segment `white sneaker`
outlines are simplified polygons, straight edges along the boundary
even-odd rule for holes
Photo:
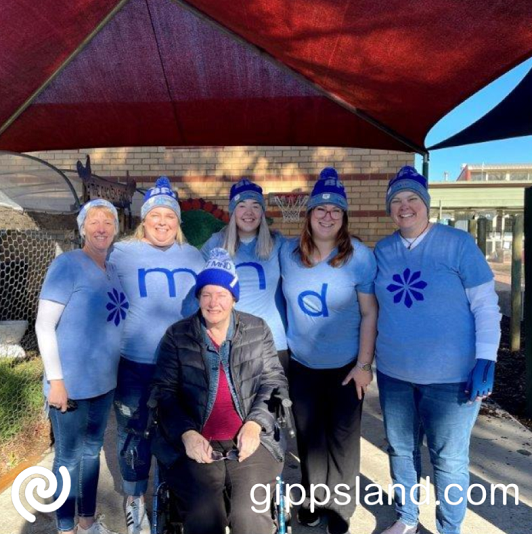
[[[98,517],[89,529],[84,529],[78,524],[76,533],[79,534],[118,534],[109,529],[102,523],[103,515]]]
[[[126,517],[126,523],[128,531],[128,534],[150,534],[151,530],[150,524],[146,510],[144,501],[137,497],[128,504],[126,503],[125,511]]]
[[[413,526],[409,526],[398,520],[392,525],[382,532],[381,534],[419,534],[419,530],[418,525]]]

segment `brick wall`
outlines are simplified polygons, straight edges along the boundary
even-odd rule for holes
[[[350,231],[372,246],[377,240],[393,231],[393,225],[384,210],[384,202],[386,186],[393,173],[361,174],[340,174],[346,188],[349,204],[349,211]],[[228,195],[230,187],[241,175],[219,177],[169,176],[173,184],[178,187],[182,198],[199,196],[210,199],[224,209],[228,208]],[[265,192],[287,192],[310,193],[317,176],[316,174],[300,175],[296,177],[260,176],[247,174],[262,187]],[[289,236],[298,235],[301,227],[301,223],[283,223],[281,211],[277,206],[269,204],[267,215],[274,219],[273,228],[281,230],[284,234]]]
[[[178,189],[181,198],[201,197],[214,202],[226,210],[228,203],[228,196],[230,185],[243,176],[248,176],[262,186],[265,193],[276,192],[309,192],[320,170],[326,166],[334,166],[340,174],[347,188],[350,212],[350,230],[371,246],[381,237],[390,233],[393,227],[384,211],[384,199],[386,186],[389,179],[401,166],[414,163],[414,154],[377,150],[313,147],[207,147],[186,149],[167,147],[140,147],[42,152],[31,154],[47,161],[61,169],[75,169],[77,159],[84,161],[86,155],[90,155],[93,173],[103,176],[125,177],[127,171],[140,187],[150,187],[158,175],[167,174]],[[287,235],[297,235],[301,226],[297,223],[284,223],[278,207],[270,206],[268,214],[274,219],[273,227],[281,230]]]

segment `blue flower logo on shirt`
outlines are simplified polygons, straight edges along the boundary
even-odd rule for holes
[[[106,307],[110,312],[107,318],[107,322],[114,322],[115,326],[119,326],[120,322],[126,318],[126,312],[129,308],[129,304],[124,293],[122,292],[118,292],[115,288],[112,291],[107,293],[111,302],[107,303]]]
[[[420,279],[421,274],[420,270],[412,273],[407,267],[404,271],[402,276],[399,274],[394,274],[393,279],[395,283],[389,284],[386,289],[395,294],[393,299],[396,304],[400,303],[404,296],[404,303],[407,308],[411,308],[413,304],[414,300],[420,301],[424,301],[424,296],[421,291],[426,288],[427,284],[426,282]]]

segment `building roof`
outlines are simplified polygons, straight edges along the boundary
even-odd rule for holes
[[[528,164],[464,164],[460,173],[457,179],[458,182],[469,181],[473,172],[478,173],[485,173],[487,177],[490,172],[499,172],[510,174],[513,172],[526,171],[530,171],[532,180],[532,163]]]

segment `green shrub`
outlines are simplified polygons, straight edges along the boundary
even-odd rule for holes
[[[195,247],[199,248],[210,238],[212,234],[221,230],[225,225],[225,223],[216,218],[211,213],[201,210],[182,211],[182,229],[188,242]]]

